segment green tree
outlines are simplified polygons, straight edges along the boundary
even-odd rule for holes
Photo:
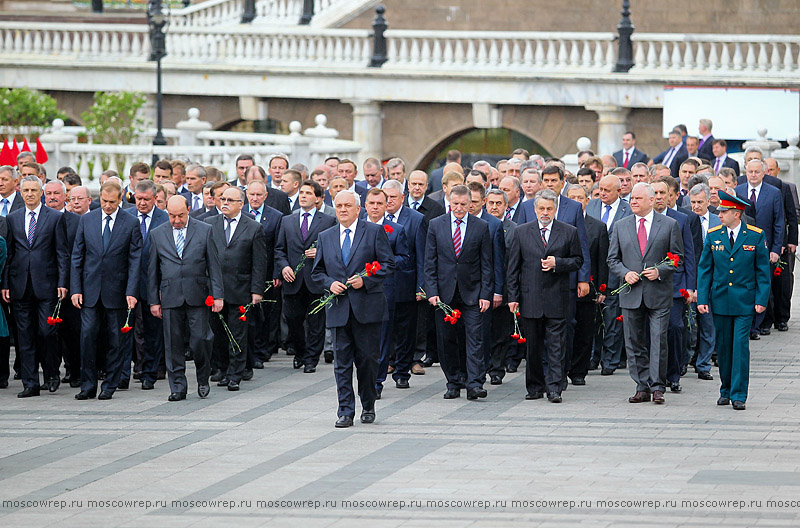
[[[81,115],[85,125],[87,134],[94,144],[113,144],[130,145],[138,142],[139,137],[143,135],[146,129],[146,121],[139,115],[139,111],[146,102],[146,95],[136,92],[96,92],[94,96],[94,104]],[[107,169],[110,161],[109,156],[101,156],[103,169]],[[121,170],[124,165],[124,156],[117,156],[116,163]]]
[[[39,91],[21,88],[13,89],[3,87],[0,91],[0,124],[11,127],[20,127],[24,126],[35,127],[49,127],[54,119],[66,117],[58,110],[56,100],[52,97]]]

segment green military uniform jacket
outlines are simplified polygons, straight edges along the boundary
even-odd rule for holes
[[[698,278],[697,305],[710,305],[710,312],[717,315],[737,316],[753,314],[755,305],[768,306],[771,278],[771,271],[765,235],[761,229],[743,222],[732,249],[726,228],[721,225],[708,230],[698,269]]]

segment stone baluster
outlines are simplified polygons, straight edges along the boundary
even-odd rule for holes
[[[800,148],[797,147],[800,142],[800,137],[795,135],[787,139],[788,145],[787,149],[780,149],[773,151],[771,156],[777,161],[780,168],[780,172],[779,176],[782,180],[791,182],[800,187]]]

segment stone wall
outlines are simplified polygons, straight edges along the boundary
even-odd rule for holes
[[[615,31],[620,18],[621,0],[575,0],[565,3],[542,0],[384,0],[387,20],[392,29],[548,31]],[[800,3],[796,0],[706,0],[700,3],[693,0],[635,0],[632,4],[632,19],[636,30],[641,32],[700,33],[797,34],[797,23],[800,18]],[[343,27],[354,28],[366,28],[371,26],[375,10],[370,10],[349,22]]]

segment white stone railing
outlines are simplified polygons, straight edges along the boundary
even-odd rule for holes
[[[232,25],[240,23],[244,8],[244,0],[208,0],[184,8],[171,10],[169,19],[171,27],[206,27]],[[256,11],[256,16],[252,23],[256,25],[297,25],[302,15],[303,9],[303,0],[257,0],[255,5]],[[348,0],[315,0],[315,17],[326,12]]]
[[[465,70],[481,73],[477,68],[488,68],[524,71],[575,68],[610,71],[616,60],[616,47],[613,33],[520,32],[488,32],[448,31],[436,32],[412,30],[387,30],[385,34],[388,42],[388,61],[384,68],[423,68]]]
[[[800,58],[800,37],[787,35],[741,35],[691,34],[648,34],[634,33],[633,38],[635,49],[635,65],[633,72],[645,72],[649,70],[664,70],[678,72],[690,70],[735,75],[740,75],[744,72],[764,74],[783,74],[797,71]]]

